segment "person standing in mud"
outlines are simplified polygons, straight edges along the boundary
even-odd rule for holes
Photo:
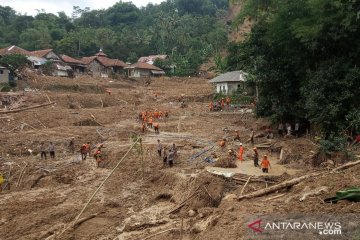
[[[75,152],[75,141],[74,143],[75,138],[73,137],[72,137],[69,143],[69,147],[70,153],[74,154]]]
[[[162,151],[163,147],[159,139],[157,140],[158,144],[157,147],[157,151],[160,158],[162,155]]]
[[[255,167],[259,167],[259,155],[256,147],[253,148],[254,153],[254,157],[253,155],[254,161],[254,165]]]
[[[167,161],[169,165],[170,168],[173,167],[175,155],[176,153],[172,150],[174,149],[170,149],[167,155]]]
[[[50,141],[49,148],[50,158],[53,159],[55,158],[55,147],[53,143],[51,142]]]
[[[42,161],[44,157],[45,161],[47,159],[46,154],[47,156],[46,151],[46,149],[44,143],[45,142],[41,142],[40,147],[41,159]]]
[[[261,163],[261,168],[263,173],[268,173],[268,169],[271,168],[270,162],[269,161],[267,157],[267,155],[264,155],[263,159]]]

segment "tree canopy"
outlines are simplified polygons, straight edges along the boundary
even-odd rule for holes
[[[313,128],[322,133],[325,139],[329,139],[335,136],[342,136],[345,131],[359,131],[360,121],[359,109],[360,105],[359,97],[360,91],[360,44],[358,40],[360,36],[360,1],[324,0],[269,0],[265,1],[253,0],[246,0],[242,12],[238,17],[237,24],[247,17],[252,18],[253,24],[252,31],[243,43],[232,43],[229,47],[229,55],[227,59],[228,69],[244,69],[253,75],[259,87],[260,93],[257,106],[257,115],[270,117],[277,121],[294,121],[299,120],[306,121],[312,124]]]
[[[57,15],[40,11],[35,17],[18,14],[14,9],[4,6],[0,6],[0,47],[5,47],[9,45],[17,45],[31,51],[40,49],[53,48],[56,52],[76,57],[93,55],[101,48],[111,57],[133,62],[137,57],[155,54],[168,54],[177,66],[177,73],[181,75],[189,75],[194,73],[200,64],[220,48],[224,47],[227,42],[228,27],[221,17],[228,7],[227,0],[168,0],[158,5],[149,4],[145,7],[138,8],[130,2],[119,1],[108,9],[97,10],[83,9],[74,5],[72,16],[68,16],[63,12],[59,12]]]

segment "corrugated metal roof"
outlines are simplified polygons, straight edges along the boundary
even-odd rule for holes
[[[246,80],[246,73],[240,70],[241,71],[234,71],[225,73],[218,76],[210,80],[209,83],[214,83],[231,82],[245,82]]]

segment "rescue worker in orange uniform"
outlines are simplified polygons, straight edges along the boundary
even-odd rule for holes
[[[223,97],[221,100],[221,105],[222,109],[224,109],[225,103],[225,101]]]
[[[86,144],[83,144],[80,149],[81,156],[82,160],[86,160],[87,153],[86,148]]]
[[[156,109],[154,113],[154,118],[157,118],[155,119],[159,118],[159,113]]]
[[[242,143],[240,143],[240,145],[238,157],[239,160],[241,161],[245,160],[243,159],[244,147],[242,145]]]
[[[214,108],[212,100],[209,105],[210,112],[211,110],[212,112]]]
[[[226,104],[229,109],[231,101],[230,97],[227,97],[226,100]]]
[[[153,124],[153,119],[151,116],[148,120],[148,127],[152,128]]]
[[[98,146],[95,152],[94,157],[97,163],[97,167],[101,166],[100,165],[100,161],[101,162],[103,161],[101,153],[101,149],[104,147],[103,144],[102,144],[98,145]]]
[[[267,157],[267,155],[264,155],[263,159],[260,165],[261,165],[262,170],[264,173],[268,173],[268,169],[271,168],[270,162],[269,161]]]

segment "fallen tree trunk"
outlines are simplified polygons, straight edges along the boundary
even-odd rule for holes
[[[343,165],[332,170],[331,173],[333,173],[337,171],[345,169],[356,165],[360,164],[360,160],[357,160],[359,161],[351,162],[347,163]]]
[[[49,102],[51,103],[47,103],[33,106],[20,109],[5,111],[0,111],[0,114],[4,114],[13,113],[19,112],[32,109],[37,108],[44,107],[46,106],[55,104],[55,102]]]
[[[256,191],[252,193],[242,196],[238,197],[238,199],[239,201],[245,199],[257,197],[269,194],[277,191],[294,185],[299,183],[304,180],[310,178],[320,175],[320,173],[313,173],[311,174],[292,179],[270,187]]]

